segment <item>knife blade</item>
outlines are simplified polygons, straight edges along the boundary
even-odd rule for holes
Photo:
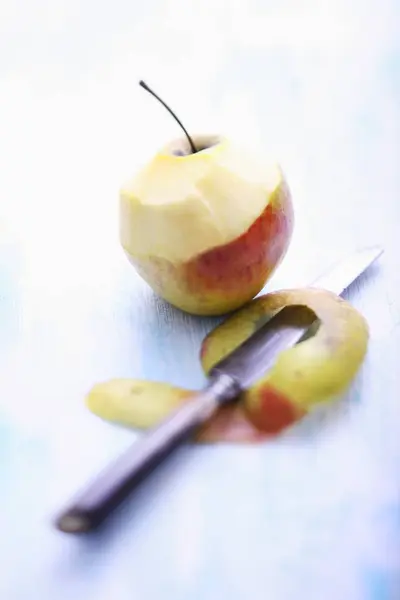
[[[309,287],[316,287],[330,291],[340,296],[354,283],[365,270],[374,264],[379,257],[383,254],[383,248],[379,246],[366,247],[352,254],[351,256],[343,258],[333,265],[313,281]]]
[[[290,306],[282,309],[277,314],[211,370],[207,384],[203,390],[193,393],[193,397],[160,424],[147,432],[107,467],[82,490],[76,496],[55,520],[56,529],[68,533],[84,533],[97,528],[156,467],[184,442],[223,405],[235,401],[240,394],[272,366],[278,354],[283,350],[299,342],[313,324],[313,315],[299,323],[295,314],[299,307]],[[328,290],[340,295],[371,265],[382,255],[383,249],[377,246],[363,249],[340,261],[315,280],[309,287],[316,287]]]

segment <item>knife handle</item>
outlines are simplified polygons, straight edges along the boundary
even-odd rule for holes
[[[203,391],[194,393],[192,397],[160,424],[145,434],[97,476],[86,488],[82,490],[56,520],[55,525],[59,530],[69,533],[80,533],[87,532],[99,526],[108,516],[142,481],[148,475],[182,443],[188,439],[200,425],[204,424],[221,404],[234,400],[240,392],[239,386],[234,379],[224,374],[210,380],[209,384]]]

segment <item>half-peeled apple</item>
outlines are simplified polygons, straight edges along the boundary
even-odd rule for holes
[[[369,335],[367,323],[362,315],[350,304],[334,294],[324,290],[308,288],[279,291],[258,297],[214,329],[204,340],[201,349],[201,361],[205,374],[221,359],[239,345],[283,307],[293,305],[300,307],[299,318],[314,322],[315,334],[279,354],[273,367],[244,393],[237,404],[222,408],[199,432],[197,440],[211,442],[225,441],[241,443],[259,442],[280,432],[300,419],[320,403],[335,399],[346,390],[360,368],[366,353]],[[86,397],[87,406],[93,413],[106,420],[139,429],[146,429],[155,425],[192,395],[192,391],[162,383],[130,379],[117,379],[95,385]]]
[[[192,136],[199,151],[191,153],[186,138],[178,139],[165,147],[130,181],[123,186],[120,192],[120,239],[123,249],[139,274],[157,294],[173,305],[192,314],[217,315],[239,308],[258,294],[286,254],[293,232],[293,209],[289,189],[284,175],[278,164],[244,150],[225,138],[216,136]]]

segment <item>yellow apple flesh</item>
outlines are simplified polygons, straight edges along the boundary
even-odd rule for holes
[[[185,140],[177,140],[160,151],[149,164],[120,190],[120,240],[125,253],[140,275],[158,295],[173,305],[189,313],[203,315],[219,315],[238,308],[250,300],[262,289],[285,255],[292,237],[294,216],[290,192],[283,172],[276,163],[251,155],[224,138],[194,136],[196,147],[204,149],[194,154],[188,154]]]
[[[237,312],[206,336],[201,349],[201,363],[206,374],[215,364],[239,345],[283,307],[289,305],[300,307],[299,317],[303,322],[312,323],[316,318],[317,330],[314,335],[279,354],[273,367],[267,372],[244,393],[237,404],[224,407],[202,428],[197,437],[198,441],[217,442],[256,443],[280,432],[300,419],[318,404],[338,397],[350,384],[360,367],[366,354],[369,334],[367,324],[363,316],[347,302],[328,291],[310,288],[279,291],[259,297]],[[87,405],[94,414],[109,421],[141,429],[146,429],[157,424],[179,405],[187,400],[193,392],[166,384],[141,380],[117,379],[95,385],[86,398]]]

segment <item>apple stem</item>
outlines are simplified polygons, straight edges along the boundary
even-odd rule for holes
[[[157,99],[169,112],[177,122],[180,126],[184,132],[188,140],[192,153],[197,153],[196,147],[192,139],[180,120],[178,118],[176,115],[166,103],[141,79],[138,84],[142,87]]]

